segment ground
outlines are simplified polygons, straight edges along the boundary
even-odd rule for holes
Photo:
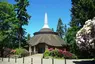
[[[15,59],[14,58],[10,58],[10,62],[8,62],[8,58],[4,58],[3,62],[1,58],[0,59],[0,64],[28,64],[32,64],[31,62],[31,58],[33,58],[33,64],[42,64],[41,63],[42,54],[34,54],[36,55],[29,56],[24,58],[25,62],[24,60],[24,63],[23,62],[23,58],[21,58],[17,59],[16,63],[15,63]],[[72,59],[68,59],[70,60],[66,60],[66,64],[95,64],[95,61],[92,61],[92,59],[88,59],[82,60],[84,59],[79,60],[78,58],[78,60]],[[65,60],[63,59],[54,59],[54,64],[65,64]],[[52,59],[43,59],[43,64],[52,64]]]

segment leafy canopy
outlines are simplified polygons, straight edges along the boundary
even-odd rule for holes
[[[63,28],[63,24],[61,19],[60,17],[58,21],[57,30],[56,31],[61,38],[63,38],[64,32]]]
[[[13,5],[9,4],[6,2],[0,2],[0,44],[8,46],[9,45],[10,46],[11,43],[16,41],[12,40],[17,37],[15,36],[16,34],[16,32],[18,28],[18,21],[16,17],[16,13],[15,13]],[[10,43],[10,44],[9,44],[9,43]]]
[[[95,15],[95,11],[94,13],[95,9],[95,0],[72,0],[72,6],[71,13],[72,11],[71,17],[72,15],[72,21],[71,19],[70,25],[71,27],[76,26],[80,27],[81,29],[85,23],[85,21],[89,20],[87,19],[92,19]]]

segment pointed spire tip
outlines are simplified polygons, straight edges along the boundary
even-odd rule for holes
[[[48,23],[47,13],[45,11],[45,15],[44,24],[43,28],[49,28]]]

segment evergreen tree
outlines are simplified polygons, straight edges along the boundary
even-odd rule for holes
[[[15,0],[16,2],[15,6],[15,10],[17,13],[17,17],[19,21],[19,24],[18,35],[17,34],[19,42],[19,46],[20,48],[22,43],[23,44],[25,40],[25,34],[24,36],[25,32],[25,31],[23,27],[21,26],[27,25],[30,18],[29,14],[27,13],[27,9],[26,9],[28,5],[29,7],[29,1],[27,0]]]
[[[61,19],[60,17],[58,21],[57,30],[56,31],[61,38],[63,38],[64,32],[63,28],[63,24]]]
[[[30,34],[27,35],[27,40],[30,40]]]
[[[67,43],[69,44],[70,48],[70,52],[74,53],[75,54],[79,53],[78,52],[78,48],[76,44],[76,39],[75,41],[77,30],[78,32],[78,27],[76,27],[70,28],[72,27],[68,28],[68,29],[65,35],[65,38],[64,38]]]
[[[71,27],[76,26],[82,28],[85,23],[85,21],[89,20],[87,19],[93,19],[91,18],[95,17],[95,0],[72,0],[72,10],[71,8],[72,16],[71,14],[72,18],[72,21],[71,19],[70,25]]]
[[[67,25],[65,24],[63,28],[64,28],[64,32],[66,35],[67,29]]]
[[[54,32],[54,28],[52,28],[53,33]]]

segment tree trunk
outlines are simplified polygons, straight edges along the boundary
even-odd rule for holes
[[[2,58],[4,56],[3,53],[4,51],[3,46],[4,45],[0,46],[0,48],[1,54],[0,52]]]
[[[19,49],[21,47],[21,43],[22,37],[22,26],[20,26],[19,31]]]

